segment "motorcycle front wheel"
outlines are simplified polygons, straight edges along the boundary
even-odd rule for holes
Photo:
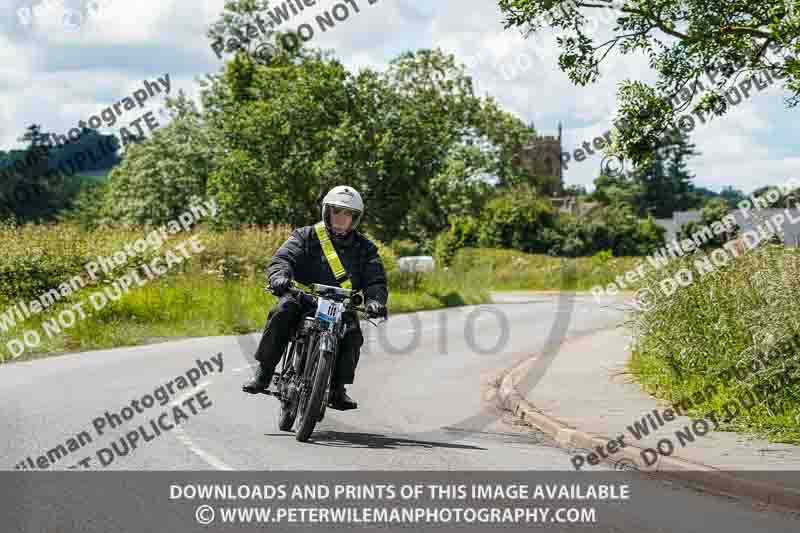
[[[310,382],[312,386],[311,390],[304,393],[303,396],[306,396],[306,402],[301,399],[300,406],[300,418],[296,435],[296,440],[300,442],[306,442],[312,433],[317,422],[321,407],[323,398],[325,394],[330,377],[332,356],[329,354],[319,351],[319,344],[315,342],[313,356],[310,361],[313,361],[313,373]]]

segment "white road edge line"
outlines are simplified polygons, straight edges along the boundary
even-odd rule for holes
[[[169,405],[172,406],[176,406],[187,399],[195,394],[199,391],[211,384],[211,380],[207,380],[197,384],[196,386],[189,389],[185,392],[179,396],[174,399]]]
[[[179,441],[187,447],[187,449],[199,457],[208,464],[218,470],[222,470],[231,471],[235,470],[220,459],[201,449],[196,446],[180,426],[174,426],[172,432]],[[176,406],[196,393],[209,385],[212,381],[205,381],[200,383],[180,396],[176,398],[168,405]]]
[[[176,427],[173,431],[178,440],[187,447],[187,449],[199,457],[211,466],[219,470],[233,471],[234,469],[216,457],[197,447],[185,433],[182,428]]]

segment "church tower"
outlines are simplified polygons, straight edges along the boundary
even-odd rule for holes
[[[514,156],[513,162],[537,177],[544,178],[547,184],[543,192],[550,196],[560,196],[563,192],[563,179],[561,163],[562,133],[562,123],[558,122],[558,136],[538,136],[526,145],[519,147]]]

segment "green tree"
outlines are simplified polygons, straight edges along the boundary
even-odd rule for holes
[[[793,107],[800,101],[800,7],[796,0],[768,0],[757,2],[717,0],[620,0],[613,2],[596,2],[580,0],[499,0],[499,6],[505,17],[505,28],[518,27],[529,33],[538,31],[546,25],[560,33],[558,40],[561,50],[559,66],[575,84],[595,83],[600,77],[600,66],[614,47],[623,54],[644,53],[659,77],[653,87],[644,82],[625,80],[619,87],[619,125],[623,153],[637,165],[650,160],[665,134],[675,129],[680,115],[695,101],[691,113],[707,116],[725,114],[731,107],[724,96],[728,90],[745,80],[753,81],[753,74],[772,69],[773,77],[783,80],[790,97],[786,104]],[[611,40],[601,31],[602,39],[596,39],[589,27],[593,17],[604,17],[613,24]],[[707,73],[713,74],[716,85],[701,97],[697,84],[708,83]],[[681,106],[672,105],[679,97],[685,101]]]
[[[297,58],[281,57],[270,67],[259,66],[240,53],[227,63],[223,74],[215,78],[203,95],[213,103],[209,124],[215,132],[221,149],[215,170],[209,175],[208,194],[216,196],[222,213],[216,218],[222,226],[233,227],[244,224],[288,223],[297,226],[308,224],[319,217],[319,201],[329,188],[342,182],[352,182],[353,176],[345,173],[336,163],[348,157],[338,152],[348,133],[340,130],[351,102],[347,84],[348,73],[341,63],[318,56]]]
[[[642,184],[634,179],[626,173],[616,173],[614,174],[602,174],[596,178],[594,182],[595,188],[591,195],[591,199],[607,205],[614,205],[622,203],[630,205],[635,209],[637,213],[643,211],[644,199],[645,192]]]
[[[498,162],[496,154],[473,145],[462,145],[454,148],[448,156],[445,168],[430,180],[427,193],[418,198],[408,214],[406,226],[407,232],[415,234],[415,240],[423,244],[423,250],[430,252],[435,236],[449,227],[451,217],[467,215],[477,216],[484,204],[494,191],[494,187],[488,180],[489,172],[497,167]]]
[[[663,245],[665,230],[655,222],[651,214],[641,219],[631,206],[624,204],[618,204],[604,209],[595,215],[594,220],[601,225],[604,238],[599,240],[602,244],[593,249],[592,254],[605,249],[610,249],[615,256],[643,256],[653,252]]]
[[[699,206],[692,181],[694,176],[686,169],[686,158],[699,154],[695,150],[695,145],[690,143],[687,134],[683,133],[658,148],[650,162],[640,166],[632,172],[633,181],[640,185],[642,192],[637,208],[640,214],[650,214],[656,218],[670,218],[675,211],[685,210]]]
[[[587,217],[577,218],[573,216],[561,214],[551,239],[552,243],[548,251],[549,255],[568,256],[590,256],[605,250],[611,251],[613,256],[641,256],[651,253],[663,245],[664,229],[659,226],[651,216],[640,218],[629,203],[616,203],[597,210]]]
[[[480,141],[495,135],[502,140],[502,127],[485,133],[483,118],[495,109],[487,110],[473,94],[471,82],[453,56],[436,49],[404,53],[391,62],[385,73],[364,69],[353,75],[327,53],[302,51],[294,57],[279,56],[267,67],[254,63],[243,52],[227,63],[224,73],[211,79],[205,92],[214,130],[221,132],[220,142],[225,148],[223,158],[209,182],[209,192],[217,196],[222,210],[220,221],[225,226],[247,223],[287,222],[299,226],[317,218],[322,195],[333,185],[348,183],[359,189],[367,204],[366,229],[383,241],[418,237],[420,228],[409,225],[409,215],[424,199],[433,198],[442,209],[429,222],[428,236],[441,227],[460,185],[456,182],[457,158],[467,153],[458,148],[472,141],[481,153],[473,151],[463,162],[465,170],[476,165],[470,158],[481,160],[497,174],[502,164],[504,146]],[[470,180],[463,192],[471,194],[478,189]]]
[[[46,142],[48,135],[40,125],[33,124],[26,128],[25,133],[18,138],[18,142],[28,142],[27,147],[23,150],[14,150],[0,153],[0,219],[7,219],[20,223],[53,221],[59,211],[68,206],[77,189],[76,179],[67,179],[55,173],[48,173],[49,161],[55,151]]]
[[[103,194],[101,204],[97,205],[84,195],[77,210],[88,210],[96,216],[103,215],[97,224],[128,224],[157,225],[173,219],[186,210],[193,197],[205,197],[207,181],[215,160],[214,147],[209,130],[196,104],[181,91],[175,98],[167,98],[166,106],[171,116],[172,122],[158,129],[146,142],[129,145],[122,163],[110,173],[108,187],[92,187],[92,194]]]
[[[449,217],[477,212],[496,184],[508,185],[530,180],[512,166],[514,148],[531,137],[532,129],[490,100],[475,97],[472,82],[454,56],[434,48],[401,53],[383,73],[367,68],[351,74],[329,51],[303,48],[281,50],[268,58],[254,57],[256,41],[271,42],[276,50],[281,35],[257,37],[237,47],[220,71],[201,80],[202,112],[180,114],[161,137],[131,147],[109,188],[107,206],[115,220],[159,220],[199,190],[216,199],[221,211],[213,222],[219,229],[249,224],[286,223],[297,226],[318,221],[321,198],[333,186],[348,183],[361,191],[367,210],[363,228],[382,241],[425,238],[428,248],[435,234],[447,228]],[[256,19],[265,3],[251,0],[228,0],[223,15],[208,34],[213,39],[242,36],[241,26]],[[193,132],[192,147],[181,143],[186,130]]]
[[[373,130],[377,133],[363,144],[364,156],[352,160],[366,163],[364,188],[371,193],[370,198],[381,218],[375,220],[375,234],[379,239],[392,240],[398,237],[416,237],[415,229],[405,224],[407,214],[415,208],[422,199],[432,194],[431,180],[444,171],[453,159],[450,154],[463,140],[474,134],[472,123],[480,110],[480,102],[474,95],[471,81],[453,55],[444,53],[439,49],[422,49],[412,52],[406,52],[390,62],[388,70],[377,76],[380,83],[357,83],[360,105],[353,107],[357,114],[354,119],[360,131]],[[441,190],[441,184],[433,184],[434,189]],[[362,72],[358,80],[370,75]],[[377,89],[380,99],[373,96]]]
[[[480,224],[479,220],[475,217],[470,215],[455,215],[450,218],[449,222],[450,226],[447,230],[439,234],[435,239],[432,252],[438,264],[449,266],[457,251],[462,248],[476,246],[478,243]]]
[[[516,163],[516,156],[520,148],[531,141],[537,135],[533,125],[527,125],[520,119],[514,115],[502,109],[497,101],[489,95],[481,99],[478,113],[475,115],[473,125],[492,145],[498,149],[498,163],[495,173],[498,187],[507,189],[522,185],[531,185],[541,192],[548,188],[550,177],[536,177]]]

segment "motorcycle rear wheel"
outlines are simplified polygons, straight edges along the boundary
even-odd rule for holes
[[[281,400],[278,425],[281,431],[291,431],[297,416],[299,399],[293,400]],[[285,364],[290,368],[289,373],[291,374],[293,369],[295,372],[291,378],[293,386],[296,384],[298,369],[302,369],[303,359],[305,356],[306,346],[304,342],[297,342],[292,348],[291,353],[293,357],[291,362]]]
[[[291,431],[293,424],[294,424],[297,412],[297,406],[287,401],[281,401],[278,425],[281,431]]]

